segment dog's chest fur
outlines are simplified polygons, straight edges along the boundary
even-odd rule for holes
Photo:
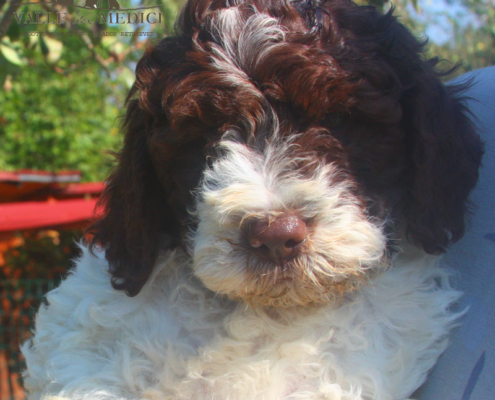
[[[178,268],[174,275],[163,273],[158,265],[154,277],[137,297],[131,298],[112,290],[100,262],[85,253],[73,275],[48,296],[50,312],[42,310],[37,319],[37,328],[45,333],[34,338],[35,351],[24,349],[27,358],[37,358],[36,365],[46,365],[45,370],[33,371],[25,384],[31,391],[56,392],[74,399],[207,399],[224,400],[269,399],[407,399],[420,384],[446,345],[446,333],[457,316],[447,310],[459,294],[448,287],[446,271],[434,266],[435,258],[419,258],[410,264],[397,260],[393,268],[374,278],[370,285],[343,299],[339,305],[314,308],[264,310],[225,300],[206,290],[191,275],[187,265]],[[181,257],[176,255],[160,261],[181,263]],[[58,378],[47,385],[46,374]],[[79,368],[67,368],[76,362]]]

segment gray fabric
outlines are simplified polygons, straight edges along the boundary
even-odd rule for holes
[[[465,292],[462,306],[469,306],[469,310],[453,337],[451,345],[441,358],[423,387],[414,397],[423,400],[495,400],[495,204],[494,200],[495,194],[495,66],[464,75],[455,82],[474,77],[474,85],[466,94],[472,98],[467,104],[476,117],[482,138],[485,143],[485,154],[479,184],[470,197],[477,206],[473,215],[465,237],[451,248],[442,262],[458,273],[454,285]]]

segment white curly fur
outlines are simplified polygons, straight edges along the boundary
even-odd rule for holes
[[[373,399],[406,399],[423,382],[427,373],[447,344],[447,333],[458,316],[447,311],[460,294],[449,287],[447,272],[436,266],[437,258],[417,253],[413,259],[398,255],[393,268],[376,276],[356,293],[346,295],[338,305],[267,309],[254,307],[218,296],[206,288],[194,275],[189,257],[180,251],[163,254],[156,266],[155,273],[139,295],[133,298],[112,289],[103,255],[93,256],[84,248],[84,254],[69,277],[47,297],[49,307],[42,307],[36,319],[36,337],[22,348],[30,370],[24,378],[30,399],[48,399],[53,395],[74,399],[102,400],[119,399],[199,399],[203,400],[306,399],[354,400]]]

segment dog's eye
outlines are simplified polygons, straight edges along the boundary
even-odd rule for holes
[[[214,160],[212,156],[207,156],[206,159],[206,163],[209,168],[212,168]]]
[[[323,121],[323,125],[332,131],[339,130],[343,128],[344,128],[347,123],[348,119],[348,115],[344,114],[336,113],[331,113],[326,115]]]

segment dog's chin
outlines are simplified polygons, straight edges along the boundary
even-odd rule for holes
[[[388,263],[386,256],[372,265],[365,265],[358,263],[351,265],[338,264],[327,260],[315,254],[304,254],[286,262],[277,264],[251,256],[225,258],[221,257],[211,257],[208,262],[202,262],[201,257],[197,257],[194,267],[195,274],[203,283],[206,287],[215,292],[237,301],[244,302],[254,307],[281,307],[314,306],[325,304],[338,304],[344,294],[355,292],[362,284],[367,282],[371,274],[383,269]]]

